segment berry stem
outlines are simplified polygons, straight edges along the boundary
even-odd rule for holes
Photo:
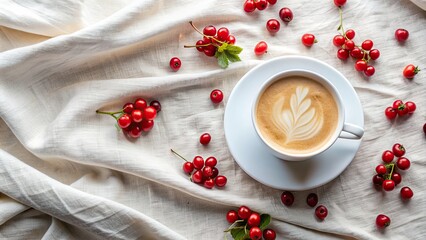
[[[170,149],[173,154],[174,154],[180,158],[187,162],[190,162],[182,156],[172,149]]]
[[[391,169],[389,173],[390,174],[386,174],[386,179],[389,180],[390,180],[394,171],[394,168],[395,164],[393,163],[391,163],[386,165],[385,164],[386,168],[391,168]]]
[[[121,111],[113,112],[108,112],[97,110],[96,109],[96,113],[99,114],[104,114],[109,115],[116,119],[117,121],[119,117],[118,115],[118,117],[114,115],[119,114],[120,114],[120,115],[124,113],[121,109]]]
[[[217,42],[221,44],[223,44],[226,42],[223,42],[212,36],[208,36],[206,35],[202,32],[194,25],[192,21],[189,21],[190,25],[199,33],[205,37],[211,39],[212,39]],[[219,47],[218,45],[212,44],[215,46]]]
[[[184,45],[184,48],[188,48],[199,47],[205,47],[213,44],[211,43],[207,43],[209,44],[195,45]]]
[[[341,8],[342,7],[339,7],[340,23],[339,28],[338,26],[338,30],[341,30],[342,31],[342,35],[346,38],[345,32],[343,26],[343,12]]]

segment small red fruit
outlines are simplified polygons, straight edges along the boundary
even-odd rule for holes
[[[286,7],[282,8],[279,12],[279,15],[281,20],[287,23],[292,21],[293,17],[293,13],[292,13],[291,9],[290,9]]]
[[[211,156],[209,157],[205,160],[205,166],[215,167],[217,164],[217,159],[215,157]]]
[[[403,71],[403,76],[408,79],[410,79],[414,78],[417,73],[420,72],[420,69],[412,64],[410,64],[406,66]]]
[[[376,218],[376,223],[377,227],[382,228],[386,227],[390,225],[391,221],[389,217],[383,214],[379,214]]]
[[[240,219],[247,220],[251,214],[251,210],[248,207],[244,206],[240,206],[240,208],[238,210],[238,215]]]
[[[262,230],[258,227],[252,227],[249,232],[250,239],[253,240],[260,240],[262,237]]]
[[[277,0],[267,0],[269,4],[273,5],[277,3]]]
[[[342,60],[344,60],[348,59],[349,55],[349,51],[345,49],[339,49],[337,52],[337,57]]]
[[[355,59],[362,59],[364,54],[364,53],[360,48],[356,47],[354,47],[354,48],[350,53],[351,56]]]
[[[391,151],[389,150],[387,150],[383,152],[382,157],[383,162],[388,163],[392,162],[394,158],[394,153]]]
[[[155,108],[151,106],[144,108],[144,110],[143,115],[145,119],[150,120],[154,120],[157,114],[157,112]]]
[[[137,138],[140,137],[142,130],[140,127],[141,126],[139,126],[135,124],[136,125],[132,125],[131,127],[129,132],[128,130],[128,135],[133,138]]]
[[[254,0],[246,0],[243,6],[244,10],[244,11],[249,13],[254,11],[256,8]]]
[[[409,169],[411,164],[409,159],[408,159],[404,157],[400,157],[396,162],[396,165],[399,169],[404,170],[405,170]]]
[[[231,35],[229,35],[226,40],[227,43],[231,44],[235,44],[236,40],[235,36]]]
[[[137,98],[139,99],[136,99],[134,103],[134,107],[135,109],[144,110],[147,106],[147,104],[146,100],[142,98]]]
[[[302,42],[305,46],[310,47],[314,44],[318,42],[315,38],[316,37],[312,34],[306,33],[308,34],[304,34],[301,39]]]
[[[423,126],[423,131],[425,134],[426,136],[426,122]]]
[[[375,175],[374,175],[372,179],[373,183],[373,184],[382,186],[384,179],[381,175],[377,174]]]
[[[390,107],[387,107],[385,110],[385,114],[388,119],[393,119],[397,116],[397,112],[394,108]]]
[[[364,40],[366,41],[362,42],[362,46],[361,44],[362,49],[366,50],[368,51],[372,49],[373,45],[373,41],[369,40]]]
[[[391,178],[395,183],[395,185],[397,185],[402,181],[402,177],[401,174],[397,173],[398,172],[393,172]]]
[[[205,187],[209,189],[212,189],[213,188],[215,184],[214,179],[210,178],[206,179],[208,180],[205,180],[203,184],[204,186]]]
[[[313,193],[310,193],[307,197],[307,201],[306,199],[307,204],[311,207],[315,207],[318,202],[318,198],[317,194]]]
[[[386,174],[387,170],[385,165],[381,164],[380,163],[377,167],[376,165],[376,169],[375,169],[377,173],[382,175],[385,174]]]
[[[367,66],[367,62],[363,60],[357,60],[354,66],[357,71],[362,71],[366,70]]]
[[[216,104],[220,103],[223,99],[224,96],[222,91],[218,89],[215,89],[211,92],[210,97],[211,101]]]
[[[416,109],[416,105],[415,103],[411,101],[407,101],[405,104],[406,108],[408,109],[408,113],[410,113],[410,114],[414,112]]]
[[[291,206],[293,204],[294,200],[294,196],[291,192],[287,191],[284,191],[281,195],[281,200],[283,204],[287,206]]]
[[[227,182],[227,178],[225,176],[219,175],[221,176],[218,176],[215,178],[215,182],[216,186],[220,187],[224,187],[225,186]],[[213,179],[213,176],[212,177]]]
[[[352,51],[355,47],[355,43],[351,40],[346,40],[344,45],[343,47],[349,51]]]
[[[129,127],[132,121],[130,115],[127,114],[123,114],[117,121],[118,126],[123,129]]]
[[[413,196],[413,191],[408,187],[403,187],[402,189],[401,187],[400,194],[403,199],[411,199]]]
[[[261,218],[259,214],[254,212],[249,216],[248,220],[247,218],[247,223],[250,228],[253,227],[258,227],[260,224]]]
[[[278,20],[274,19],[271,19],[267,21],[266,26],[267,30],[271,33],[275,33],[279,31],[280,29],[280,24]]]
[[[344,36],[340,35],[336,35],[336,37],[335,35],[333,39],[333,43],[336,47],[340,47],[345,43],[345,39]]]
[[[355,31],[352,29],[348,29],[345,33],[345,35],[347,38],[351,40],[352,39],[355,37]]]
[[[315,210],[315,214],[318,219],[323,220],[327,217],[328,213],[328,209],[324,206],[323,205],[319,205]]]
[[[201,170],[198,170],[196,171],[192,174],[191,179],[194,183],[202,183],[203,181],[203,175]]]
[[[140,126],[142,130],[142,131],[146,132],[150,131],[153,127],[154,125],[154,121],[152,120],[143,119],[140,125]]]
[[[255,5],[257,9],[261,11],[265,9],[266,9],[266,8],[268,4],[267,0],[257,0],[256,2],[255,0]]]
[[[216,34],[216,29],[213,25],[209,25],[205,27],[204,26],[203,33],[204,35],[211,36],[215,36]]]
[[[266,240],[275,240],[276,238],[276,232],[272,229],[265,229],[263,232],[263,238]]]
[[[191,174],[194,169],[194,166],[192,162],[185,162],[183,165],[183,171],[188,174]]]
[[[194,167],[198,170],[201,170],[204,166],[204,159],[200,156],[195,156],[192,163],[193,163]]]
[[[373,75],[374,75],[375,71],[375,68],[373,66],[369,65],[364,71],[364,74],[369,77]]]
[[[402,42],[406,41],[407,40],[409,36],[409,32],[407,30],[403,29],[397,29],[395,32],[395,37],[397,41]]]
[[[170,68],[174,71],[178,71],[180,69],[181,65],[181,60],[179,58],[175,57],[174,57],[170,59],[170,64],[169,62]]]
[[[206,145],[210,143],[209,142],[211,141],[211,135],[208,133],[203,133],[200,137],[200,139],[199,140],[202,145]]]
[[[131,114],[134,109],[134,107],[133,103],[126,103],[123,107],[123,111],[124,113]]]
[[[402,144],[397,143],[393,145],[392,151],[396,157],[400,157],[404,155],[406,151],[406,150]]]
[[[395,187],[395,182],[393,180],[387,179],[383,181],[382,186],[385,191],[392,191]]]
[[[210,178],[213,174],[213,172],[212,167],[208,166],[205,166],[202,170],[203,176],[207,178]]]
[[[224,42],[228,37],[230,33],[228,28],[224,27],[222,27],[217,30],[217,39]]]
[[[369,51],[369,55],[372,60],[375,60],[379,58],[380,56],[380,51],[377,49],[373,49]]]
[[[267,52],[268,46],[266,42],[265,41],[261,41],[257,43],[254,49],[255,54],[259,56],[260,55],[262,55]]]
[[[156,110],[158,114],[161,110],[161,105],[159,101],[155,100],[154,100],[150,102],[150,106],[154,107]]]
[[[142,111],[138,109],[134,109],[131,114],[133,122],[137,122],[138,123],[142,121],[143,119],[143,113]]]
[[[228,212],[226,216],[226,220],[230,223],[232,224],[233,223],[238,220],[238,215],[236,211],[235,210],[232,210],[228,211]]]
[[[346,1],[347,0],[334,0],[334,4],[338,7],[340,7],[344,5],[345,5]]]

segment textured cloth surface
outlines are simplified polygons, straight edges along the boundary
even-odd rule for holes
[[[409,1],[373,1],[349,0],[344,9],[345,28],[353,28],[357,31],[356,42],[371,38],[382,55],[374,64],[377,73],[369,79],[353,70],[353,61],[343,62],[336,58],[336,49],[331,42],[339,22],[339,12],[331,0],[313,1],[281,1],[261,12],[246,14],[242,8],[243,1],[184,0],[176,1],[155,0],[133,1],[112,0],[98,1],[63,0],[59,1],[1,0],[0,8],[0,239],[222,239],[228,225],[225,219],[226,211],[244,204],[259,212],[272,214],[272,226],[280,239],[426,239],[426,138],[420,129],[426,121],[426,73],[422,71],[412,81],[402,78],[402,69],[409,63],[425,67],[426,12]],[[281,190],[272,189],[255,181],[236,164],[227,148],[223,130],[223,115],[228,97],[237,82],[247,71],[266,60],[289,54],[310,56],[324,61],[341,71],[349,80],[359,95],[365,113],[365,135],[359,151],[350,166],[332,182],[312,190],[295,193],[296,201],[292,207],[284,207],[280,200]],[[140,96],[161,101],[163,108],[156,120],[152,131],[136,140],[128,140],[114,128],[112,117],[95,115],[97,109],[113,110]],[[184,49],[182,45],[195,43],[201,37],[187,24],[191,19],[199,28],[209,24],[228,27],[244,50],[241,54],[242,62],[234,63],[226,70],[220,69],[214,58],[208,58],[194,49]],[[381,153],[396,142],[400,142],[407,147],[407,156],[412,162],[411,169],[402,173],[403,181],[392,193],[374,189],[371,182],[375,166],[381,162]],[[209,190],[190,182],[181,169],[182,161],[171,154],[169,148],[174,148],[186,157],[215,155],[219,160],[218,169],[229,179],[225,189]],[[386,120],[383,112],[397,98],[416,102],[418,107],[414,115],[392,122]],[[280,32],[271,36],[264,26],[269,18],[278,18],[278,10],[284,6],[292,8],[295,18],[289,25],[282,24]],[[328,207],[329,215],[325,221],[316,221],[313,210],[305,204],[308,192],[318,193],[321,203]],[[381,212],[392,218],[391,226],[383,232],[375,227],[375,218]],[[223,89],[225,96],[224,102],[214,107],[208,96],[213,88]],[[410,39],[400,46],[394,39],[394,32],[398,27],[410,30]],[[308,32],[315,34],[319,42],[309,49],[300,44],[301,35]],[[265,39],[269,45],[268,53],[257,58],[253,52],[254,44]],[[400,201],[399,189],[406,184],[414,190],[414,198],[407,202]],[[178,72],[171,72],[168,59],[178,55],[184,64]],[[197,141],[202,132],[210,132],[213,140],[208,147],[202,147]]]

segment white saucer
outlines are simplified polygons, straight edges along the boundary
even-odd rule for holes
[[[317,73],[329,79],[341,94],[345,108],[345,122],[364,127],[364,116],[360,101],[354,89],[348,80],[339,72],[328,64],[312,58],[300,56],[287,56],[273,59],[257,66],[244,75],[236,85],[229,97],[225,111],[224,120],[225,136],[231,153],[235,160],[244,171],[256,180],[268,186],[279,189],[294,191],[298,191],[310,189],[326,184],[343,172],[353,159],[361,144],[361,140],[338,139],[327,151],[309,160],[298,162],[292,162],[279,159],[271,154],[256,133],[251,120],[251,108],[257,91],[265,81],[273,75],[282,71],[294,69],[306,69]]]

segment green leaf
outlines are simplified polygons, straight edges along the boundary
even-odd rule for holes
[[[235,228],[231,230],[231,234],[234,239],[235,240],[243,240],[247,238],[248,238],[248,233],[245,232],[244,228]]]
[[[267,227],[269,224],[271,220],[271,216],[268,214],[261,214],[260,228],[262,231],[267,228]]]
[[[225,53],[223,52],[221,52],[217,54],[217,58],[219,66],[223,68],[227,68],[229,64],[228,58],[227,57]]]
[[[223,43],[220,47],[219,45],[217,52],[222,52],[227,49],[228,45],[229,47],[228,43]]]
[[[234,62],[236,62],[241,61],[241,60],[237,54],[234,54],[232,53],[227,50],[225,50],[225,53],[229,61]]]
[[[238,46],[232,45],[228,45],[226,48],[227,51],[233,54],[240,54],[243,49],[244,48],[242,48]]]

